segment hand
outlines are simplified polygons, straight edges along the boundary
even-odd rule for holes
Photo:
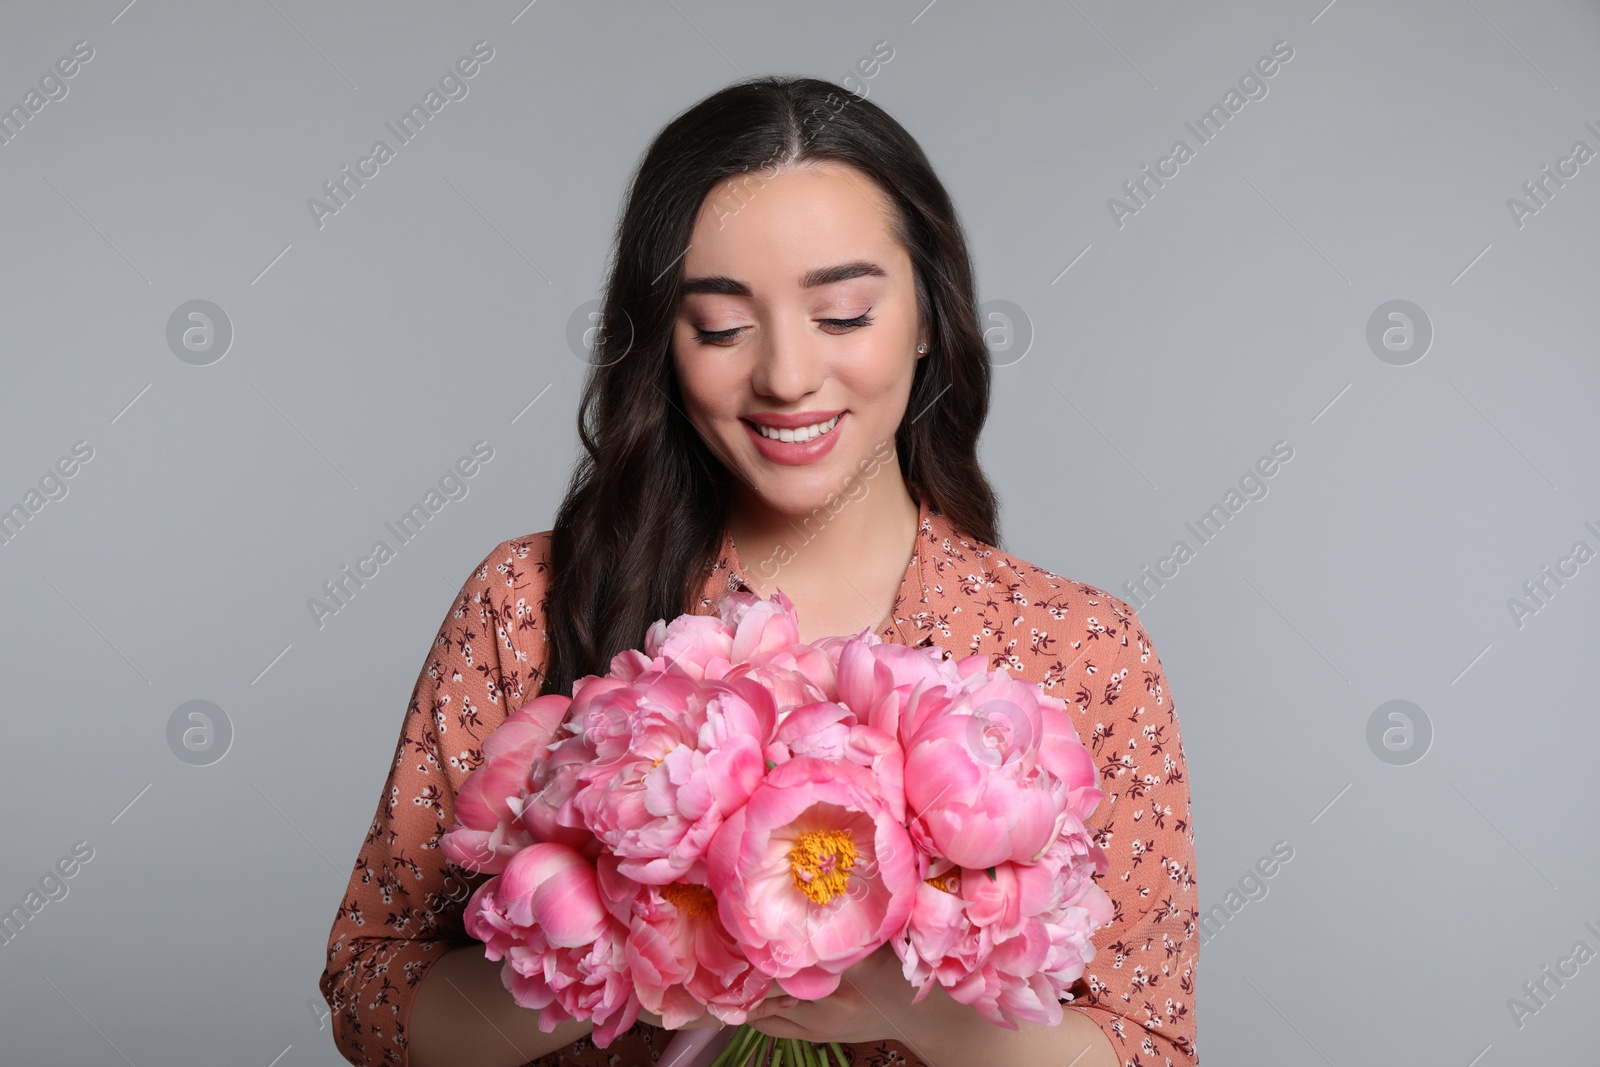
[[[842,973],[839,986],[833,994],[817,1000],[801,1000],[792,1007],[769,1011],[758,1022],[752,1014],[752,1027],[770,1036],[821,1042],[855,1043],[890,1039],[909,1042],[908,1033],[926,1028],[926,1022],[942,1011],[947,999],[936,996],[941,990],[933,989],[921,1003],[912,1005],[916,990],[904,977],[899,959],[888,945],[884,945]]]
[[[750,1021],[761,1019],[801,1003],[798,998],[787,995],[775,981],[763,1000],[752,1008],[746,1017]],[[703,1012],[700,1016],[679,1026],[676,1030],[703,1029],[713,1029],[727,1025],[708,1012]],[[664,1022],[660,1016],[641,1009],[639,1018],[653,1026],[665,1029]]]

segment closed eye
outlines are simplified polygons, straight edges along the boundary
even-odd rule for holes
[[[738,327],[717,331],[707,331],[695,326],[697,341],[703,345],[723,345],[736,339],[746,327]],[[819,323],[834,330],[847,331],[871,325],[874,321],[869,311],[851,319],[819,319]]]
[[[874,321],[868,312],[851,319],[827,319],[819,320],[825,325],[843,329],[852,329],[869,325]]]
[[[734,328],[718,331],[708,331],[695,327],[697,338],[700,344],[705,345],[719,344],[733,339],[743,328]]]

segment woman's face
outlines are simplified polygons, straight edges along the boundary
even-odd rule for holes
[[[869,463],[882,467],[906,409],[921,337],[911,259],[891,233],[892,204],[871,179],[851,166],[821,163],[741,176],[716,187],[702,205],[683,262],[684,292],[674,327],[672,355],[686,413],[715,456],[734,474],[736,494],[755,493],[767,507],[793,515],[810,511],[851,488]],[[759,426],[782,427],[790,442],[763,437]]]

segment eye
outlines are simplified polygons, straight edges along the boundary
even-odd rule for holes
[[[743,328],[733,328],[717,331],[707,331],[695,326],[695,330],[698,342],[703,345],[721,345],[736,338]]]
[[[851,319],[824,319],[818,320],[826,326],[846,330],[868,326],[874,321],[870,314],[870,311]]]
[[[745,327],[738,327],[717,331],[707,331],[695,325],[696,340],[702,345],[726,346],[741,334]],[[856,317],[847,319],[819,319],[820,323],[831,331],[845,332],[871,325],[874,321],[869,311]]]

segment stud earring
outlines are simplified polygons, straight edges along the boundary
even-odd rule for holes
[[[926,343],[918,343],[916,350],[919,354],[923,354],[928,351],[928,347]]]

